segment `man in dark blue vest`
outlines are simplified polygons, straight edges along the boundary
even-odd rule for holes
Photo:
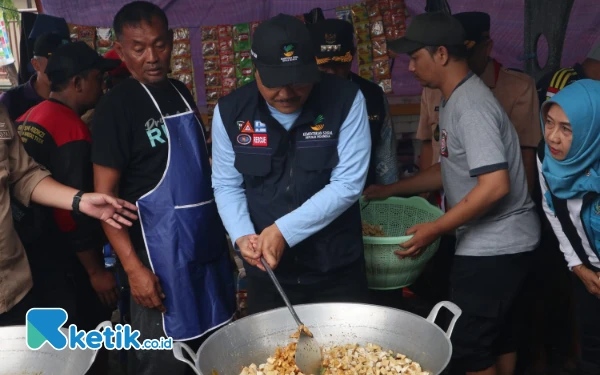
[[[354,29],[352,24],[346,21],[337,19],[326,19],[309,26],[313,42],[317,63],[320,70],[349,80],[358,84],[362,93],[365,97],[369,119],[372,147],[366,186],[374,184],[391,184],[398,180],[398,169],[396,153],[397,143],[387,99],[381,87],[375,83],[359,76],[351,71],[352,63],[356,50],[354,42]]]
[[[296,17],[281,14],[259,25],[255,32],[252,47],[252,58],[256,68],[256,81],[243,87],[220,99],[213,116],[213,186],[219,212],[236,249],[243,255],[248,281],[248,312],[255,313],[282,306],[283,302],[265,272],[260,260],[262,256],[275,273],[293,304],[341,301],[366,301],[367,293],[360,209],[357,201],[364,187],[370,158],[371,143],[365,98],[356,84],[318,70],[309,31]]]

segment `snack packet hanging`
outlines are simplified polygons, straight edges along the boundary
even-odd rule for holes
[[[213,41],[218,39],[218,34],[217,27],[213,26],[206,26],[201,28],[201,36],[202,42],[209,41]]]

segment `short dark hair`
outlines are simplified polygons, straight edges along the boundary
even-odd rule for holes
[[[151,23],[154,17],[156,17],[164,23],[166,29],[168,30],[168,20],[166,14],[161,8],[154,4],[146,1],[134,1],[122,7],[115,16],[113,22],[113,28],[117,37],[120,38],[124,27],[129,26],[139,26],[141,22]]]
[[[56,92],[58,93],[63,91],[67,88],[71,81],[74,77],[80,77],[84,79],[88,79],[90,74],[94,68],[89,68],[79,73],[74,76],[70,77],[66,80],[62,82],[58,83],[51,82],[51,90],[52,92]]]
[[[461,61],[467,59],[469,55],[469,51],[465,45],[456,45],[452,46],[444,46],[447,50],[449,56],[455,60]],[[430,55],[434,54],[440,46],[427,46],[423,47],[428,51]]]

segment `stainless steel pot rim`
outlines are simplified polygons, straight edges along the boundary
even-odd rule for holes
[[[447,367],[451,359],[453,350],[450,338],[455,323],[462,312],[457,306],[448,301],[444,301],[437,304],[431,311],[428,317],[426,318],[411,312],[395,308],[365,303],[332,302],[328,303],[321,303],[303,304],[293,305],[299,314],[305,309],[309,309],[312,307],[327,307],[325,306],[350,308],[355,307],[365,307],[396,312],[412,316],[432,325],[447,339],[449,346],[449,352],[444,362],[444,367]],[[255,314],[249,315],[243,318],[230,323],[222,327],[208,338],[204,342],[200,347],[196,353],[199,355],[205,347],[210,346],[213,341],[219,340],[220,336],[227,328],[246,323],[246,321],[260,316],[274,315],[283,310],[287,310],[286,306]],[[434,322],[441,307],[445,307],[455,315],[446,333]]]

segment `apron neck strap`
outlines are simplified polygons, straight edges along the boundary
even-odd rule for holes
[[[162,117],[162,112],[157,102],[149,90],[146,86],[146,85],[140,82],[141,85],[148,94],[158,111],[161,115]],[[193,111],[189,103],[177,88],[170,80],[169,83],[177,92],[180,96],[183,101],[186,105],[190,113]]]

